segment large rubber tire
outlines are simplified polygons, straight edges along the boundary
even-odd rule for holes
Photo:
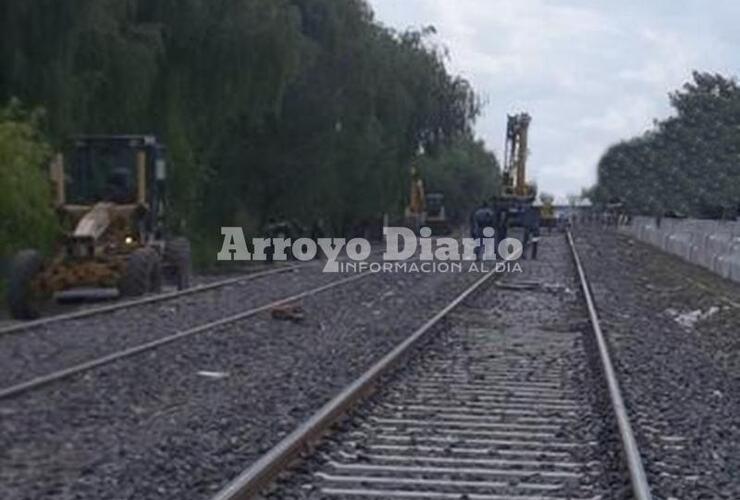
[[[35,297],[31,288],[31,283],[33,279],[38,273],[42,269],[43,261],[41,254],[35,250],[30,249],[21,251],[11,260],[8,285],[8,305],[12,318],[23,320],[35,319],[40,316],[39,305],[39,298]]]
[[[127,262],[126,268],[119,284],[119,291],[122,296],[129,297],[134,297],[141,296],[149,292],[156,292],[161,286],[161,265],[160,258],[156,250],[149,248],[140,248],[131,253]]]
[[[175,284],[178,290],[183,290],[190,287],[191,267],[192,269],[191,258],[191,246],[189,240],[183,237],[177,237],[166,242],[164,254],[165,262],[173,271],[173,276]]]

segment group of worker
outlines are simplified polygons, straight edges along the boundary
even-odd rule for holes
[[[491,206],[488,201],[484,201],[471,215],[470,221],[471,237],[482,242],[476,249],[477,258],[482,259],[484,231],[487,228],[493,228],[496,251],[498,253],[498,244],[507,238],[511,214],[507,207],[501,207]],[[518,214],[519,224],[523,229],[522,249],[523,248],[522,258],[527,259],[528,250],[532,259],[537,259],[540,221],[539,210],[532,206],[526,206]]]

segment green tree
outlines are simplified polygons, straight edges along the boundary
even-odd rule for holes
[[[16,251],[24,247],[37,248],[48,248],[56,235],[57,228],[50,197],[51,188],[47,170],[50,150],[39,131],[39,124],[43,113],[39,111],[28,112],[22,109],[18,101],[13,100],[5,107],[0,110],[0,194],[0,257],[8,258]]]
[[[600,160],[598,167],[598,181],[593,190],[594,199],[601,203],[620,198],[632,212],[654,214],[670,211],[698,217],[718,217],[734,213],[740,203],[740,134],[740,89],[735,81],[719,75],[694,72],[692,80],[669,96],[676,115],[656,123],[653,129],[639,137],[624,141],[609,148]]]
[[[321,217],[340,233],[358,220],[378,217],[383,213],[401,213],[405,204],[410,162],[422,149],[434,157],[470,132],[481,107],[469,83],[447,71],[445,51],[432,42],[433,28],[396,32],[378,24],[365,0],[71,0],[59,3],[46,0],[6,0],[0,3],[0,102],[14,95],[48,110],[47,135],[55,149],[72,133],[155,133],[168,145],[170,158],[170,206],[204,257],[212,260],[222,225],[242,225],[257,233],[270,217],[290,218],[308,225]],[[466,177],[460,172],[443,178],[455,183]],[[459,187],[451,184],[444,189],[454,193]],[[455,169],[469,168],[464,162]]]
[[[469,136],[463,136],[438,151],[436,155],[425,155],[420,160],[420,169],[426,185],[426,192],[440,192],[445,195],[445,207],[450,216],[460,222],[466,222],[470,213],[484,201],[489,200],[498,192],[499,178],[499,165],[494,155],[486,149],[484,143]]]

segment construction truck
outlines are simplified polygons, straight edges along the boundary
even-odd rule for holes
[[[179,290],[187,288],[190,281],[191,253],[189,240],[182,237],[168,237],[165,222],[166,149],[153,135],[89,135],[74,138],[66,155],[58,154],[51,163],[50,171],[56,209],[63,232],[53,255],[44,258],[38,250],[30,249],[20,251],[11,262],[8,286],[8,299],[11,315],[18,319],[32,319],[39,316],[41,303],[70,291],[91,291],[102,288],[118,289],[118,295],[131,297],[160,291],[164,279],[171,279]]]

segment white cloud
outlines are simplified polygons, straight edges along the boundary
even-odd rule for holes
[[[734,29],[734,21],[740,14],[740,1],[715,0],[709,10],[701,0],[687,0],[679,5],[669,0],[642,2],[635,0],[370,0],[379,21],[401,29],[432,24],[438,29],[437,41],[449,48],[451,70],[468,78],[489,103],[476,129],[493,150],[500,151],[503,143],[506,113],[527,109],[533,116],[531,147],[531,170],[541,189],[561,195],[577,191],[595,181],[595,165],[602,152],[612,143],[643,132],[654,120],[670,113],[666,93],[680,87],[694,69],[734,73],[734,56],[740,48],[740,37]]]
[[[651,122],[650,117],[660,114],[664,111],[657,105],[656,101],[645,96],[636,95],[623,98],[600,111],[598,115],[586,116],[577,121],[577,126],[584,130],[584,133],[593,132],[604,132],[614,137],[626,137],[641,127],[647,128]]]

